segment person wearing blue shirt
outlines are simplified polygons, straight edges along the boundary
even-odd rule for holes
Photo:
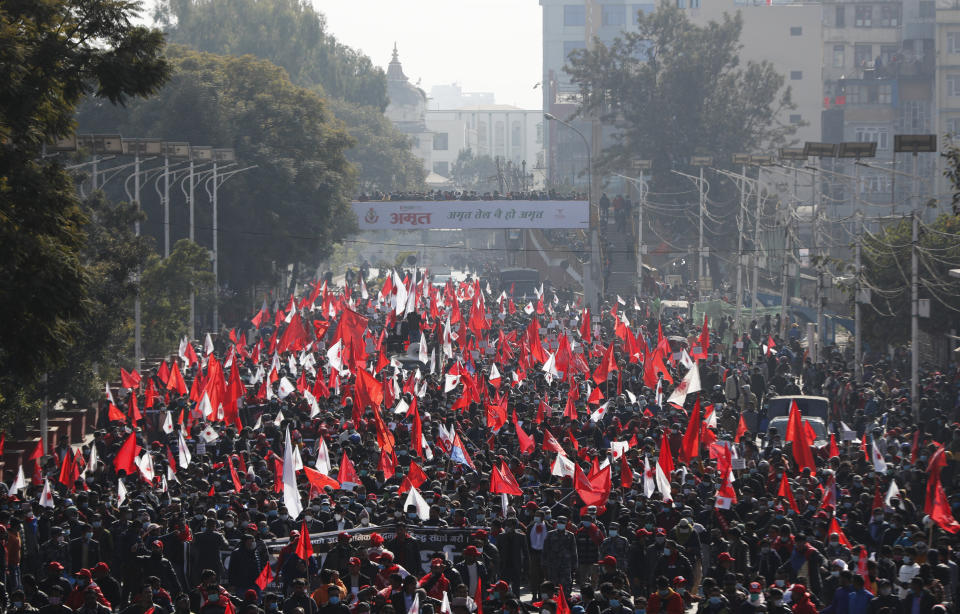
[[[870,603],[874,596],[871,592],[865,589],[865,585],[863,577],[859,575],[853,575],[852,588],[849,593],[848,600],[849,598],[848,614],[867,614],[870,606]]]
[[[850,601],[849,596],[851,592],[851,583],[853,574],[848,570],[845,569],[840,572],[840,583],[834,593],[830,605],[820,611],[820,614],[849,614],[849,607]]]

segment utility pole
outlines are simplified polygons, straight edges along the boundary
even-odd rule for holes
[[[749,156],[745,154],[734,154],[734,161],[741,160],[741,175],[739,179],[740,185],[740,201],[737,216],[737,232],[738,236],[737,259],[736,296],[735,321],[734,329],[737,334],[742,333],[741,320],[742,316],[743,296],[742,282],[743,274],[743,234],[745,218],[746,192],[747,185],[746,174],[747,167],[745,161],[749,159]]]
[[[164,184],[164,190],[162,198],[163,203],[164,229],[164,258],[170,257],[170,218],[169,195],[169,156],[167,150],[167,144],[164,144],[164,170],[163,174]]]
[[[789,299],[788,295],[790,271],[790,261],[793,255],[792,240],[792,230],[793,216],[790,204],[786,206],[784,223],[785,239],[785,248],[782,265],[780,328],[780,335],[782,339],[786,339],[787,335],[787,306]],[[794,167],[794,178],[793,199],[796,203],[798,196],[798,182],[799,170]]]
[[[704,260],[703,249],[704,251],[704,200],[703,181],[704,167],[700,165],[699,172],[699,180],[698,184],[699,200],[699,227],[698,250],[698,284],[697,282],[698,293],[702,295],[702,290],[701,286],[703,278]]]
[[[823,302],[824,295],[823,288],[823,273],[820,231],[820,187],[817,181],[817,171],[821,165],[819,158],[813,174],[814,184],[814,191],[812,197],[814,202],[813,213],[813,239],[816,262],[816,290],[815,294],[816,306],[816,339],[813,353],[815,363],[820,361],[824,335]]]
[[[760,223],[762,211],[762,185],[761,181],[762,167],[758,165],[758,174],[756,188],[756,207],[754,237],[754,251],[752,259],[753,267],[752,293],[751,302],[751,321],[756,320],[756,313],[758,298],[758,291],[760,247],[759,236],[760,238]]]
[[[858,384],[862,383],[863,378],[862,355],[862,324],[861,305],[862,283],[861,279],[862,271],[862,249],[863,215],[859,209],[856,213],[856,225],[857,231],[855,249],[855,295],[854,306],[855,324],[854,355],[855,377]],[[860,183],[857,182],[857,189]]]

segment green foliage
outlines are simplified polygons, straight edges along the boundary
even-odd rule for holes
[[[863,337],[865,341],[878,347],[909,342],[911,310],[910,303],[911,254],[912,248],[912,221],[907,217],[900,221],[889,225],[876,235],[865,234],[862,252],[863,276],[866,284],[871,290],[871,303],[862,307]],[[960,219],[956,215],[942,214],[930,226],[921,226],[919,249],[920,298],[930,298],[931,310],[930,318],[920,318],[920,327],[932,333],[942,333],[948,322],[955,322],[960,308],[960,281],[949,276],[950,268],[960,268]]]
[[[653,168],[652,191],[666,193],[691,190],[690,181],[670,173],[670,169],[683,169],[694,155],[713,155],[715,166],[728,167],[733,153],[767,151],[784,142],[795,129],[776,120],[778,113],[793,108],[789,88],[784,88],[785,79],[768,62],[739,64],[741,18],[725,16],[723,22],[697,26],[676,6],[663,2],[653,12],[639,15],[637,27],[608,46],[597,40],[592,50],[573,51],[566,69],[583,99],[577,113],[580,117],[597,117],[603,124],[615,127],[614,143],[594,159],[599,172],[628,172],[633,159],[651,159]],[[682,234],[689,226],[691,212],[695,214],[696,198],[687,196],[674,204],[687,205],[689,210],[667,229],[670,240],[683,240]],[[736,189],[731,183],[714,181],[709,196],[715,202],[737,202]],[[725,226],[715,228],[717,240],[727,241],[736,236],[732,214]]]
[[[189,331],[189,297],[192,289],[196,294],[198,311],[212,305],[213,274],[211,270],[210,255],[206,249],[187,239],[181,239],[174,246],[169,257],[164,259],[155,254],[150,257],[142,276],[142,305],[143,349],[146,356],[167,355]]]
[[[100,397],[101,385],[99,368],[111,368],[109,375],[115,377],[118,357],[128,357],[125,367],[132,368],[133,300],[136,294],[136,270],[144,265],[152,251],[152,238],[144,236],[137,237],[133,230],[135,221],[143,219],[143,215],[134,205],[126,203],[110,204],[101,191],[81,203],[87,220],[82,230],[87,238],[81,254],[88,280],[88,312],[81,321],[73,343],[67,348],[64,366],[50,373],[47,388],[50,398],[64,398],[74,400],[82,406],[95,402]]]
[[[325,256],[333,242],[352,230],[354,222],[348,204],[353,188],[353,171],[344,154],[351,141],[342,124],[333,118],[323,100],[312,91],[292,85],[283,70],[268,62],[249,56],[238,57],[218,56],[171,45],[169,53],[174,72],[168,85],[153,98],[121,109],[97,105],[85,106],[77,121],[88,131],[118,130],[123,134],[148,136],[235,148],[242,165],[258,165],[255,169],[233,176],[219,190],[220,284],[240,292],[259,282],[273,281],[273,263],[316,262]],[[212,225],[211,211],[203,196],[198,196],[197,227],[209,229]],[[223,314],[226,320],[242,314]],[[186,228],[180,228],[179,236],[186,236]],[[198,234],[207,241],[208,231]]]
[[[488,155],[475,156],[470,148],[459,152],[457,159],[451,167],[451,175],[456,184],[468,190],[489,191],[498,189],[497,168],[494,159]]]
[[[421,188],[427,173],[420,159],[411,154],[411,139],[397,130],[381,111],[372,106],[358,106],[341,99],[331,98],[328,101],[335,117],[343,121],[356,145],[347,150],[347,158],[355,167],[359,185],[357,189],[368,193],[374,190],[416,190]]]
[[[5,325],[0,330],[0,397],[4,405],[23,402],[44,373],[62,364],[92,306],[91,272],[87,271],[81,254],[86,244],[85,230],[88,220],[76,198],[71,179],[56,159],[41,157],[43,143],[71,132],[76,105],[88,94],[116,104],[153,93],[166,79],[168,67],[162,56],[163,38],[158,31],[129,25],[139,3],[123,0],[8,0],[0,4],[0,63],[4,68],[0,99],[0,311]]]
[[[341,43],[327,30],[324,17],[305,0],[166,0],[157,15],[166,26],[171,42],[187,45],[201,51],[227,55],[250,54],[270,61],[286,70],[294,84],[316,91],[327,100],[334,115],[345,123],[354,142],[346,156],[357,168],[360,190],[400,190],[421,188],[426,174],[419,160],[412,154],[410,140],[395,128],[382,114],[388,103],[385,73],[381,68],[374,66],[369,57]]]

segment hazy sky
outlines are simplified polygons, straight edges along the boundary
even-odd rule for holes
[[[542,78],[541,9],[537,0],[312,0],[314,6],[327,17],[328,29],[342,42],[364,52],[377,65],[385,69],[390,60],[393,45],[396,41],[405,74],[428,93],[433,85],[459,83],[464,91],[494,92],[497,103],[537,109],[542,107],[542,92],[534,87]]]

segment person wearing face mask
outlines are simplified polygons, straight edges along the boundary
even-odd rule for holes
[[[508,517],[504,523],[504,532],[497,537],[497,546],[500,556],[500,577],[508,583],[514,595],[519,595],[521,582],[528,576],[529,556],[528,539],[524,532],[518,528],[518,522],[516,517]]]
[[[869,614],[876,614],[880,612],[885,608],[889,608],[889,612],[897,612],[900,606],[900,600],[897,596],[893,594],[893,588],[891,582],[885,578],[878,581],[878,594],[871,599],[867,610]]]
[[[100,546],[99,542],[94,539],[94,533],[92,528],[89,524],[83,523],[78,525],[79,536],[70,541],[70,559],[72,568],[71,572],[76,572],[82,569],[89,569],[97,562],[101,560]]]
[[[58,585],[51,585],[47,591],[49,604],[38,610],[44,614],[72,614],[73,611],[63,603],[64,595],[64,589]]]
[[[614,522],[609,523],[606,539],[600,544],[598,553],[601,557],[612,556],[617,562],[618,569],[626,569],[630,544],[629,540],[620,533],[620,522]]]
[[[656,560],[654,570],[654,574],[658,576],[662,575],[669,578],[680,576],[687,578],[692,577],[692,566],[690,562],[676,544],[671,540],[667,540],[659,556]]]
[[[63,595],[68,595],[72,588],[68,580],[63,577],[64,566],[57,561],[53,561],[47,565],[45,578],[38,583],[38,588],[49,597],[56,586],[63,600]],[[29,588],[29,582],[24,582],[25,587]]]
[[[634,614],[629,599],[629,594],[621,591],[615,590],[611,587],[608,591],[604,591],[605,583],[601,587],[601,592],[607,599],[607,607],[602,610],[601,614]]]
[[[23,590],[19,589],[13,591],[10,595],[10,604],[7,610],[7,614],[25,614],[37,612],[37,609],[27,601]]]
[[[570,531],[566,516],[557,516],[557,528],[548,532],[544,542],[542,558],[544,572],[548,580],[563,587],[566,594],[570,594],[572,575],[579,567],[576,535]]]
[[[354,527],[352,516],[339,502],[334,508],[331,519],[326,522],[323,529],[328,532],[337,532],[346,530]]]
[[[269,520],[270,531],[279,536],[288,535],[290,530],[294,529],[296,525],[293,519],[290,518],[286,508],[282,505],[278,508],[276,517]]]
[[[408,570],[421,568],[421,546],[422,542],[410,535],[405,524],[398,524],[395,537],[384,543],[384,547],[393,553],[394,561],[402,567]]]
[[[323,606],[318,609],[318,614],[350,614],[350,610],[343,602],[343,595],[340,587],[335,584],[327,584],[327,601]]]
[[[241,594],[250,589],[259,589],[256,584],[256,580],[267,562],[262,560],[257,550],[254,536],[248,534],[242,541],[239,547],[232,551],[229,562],[228,579],[228,584],[234,594]]]
[[[784,595],[782,590],[775,587],[768,588],[766,602],[767,614],[791,614],[791,610],[790,606],[784,603],[783,599]]]
[[[163,586],[176,594],[180,592],[182,588],[180,581],[170,561],[164,555],[164,544],[159,540],[155,540],[150,543],[150,548],[149,555],[137,557],[139,565],[139,569],[143,576],[156,576],[160,578]]]
[[[656,591],[651,594],[647,597],[647,601],[646,614],[684,614],[685,608],[682,596],[671,588],[669,579],[662,575],[657,577],[655,581]]]
[[[230,545],[223,533],[218,528],[218,522],[215,516],[211,515],[206,517],[204,530],[195,534],[191,554],[194,558],[193,564],[196,568],[213,570],[219,577],[225,574],[222,558],[219,553],[231,549]]]
[[[782,560],[777,552],[772,549],[770,541],[767,537],[760,540],[758,555],[756,555],[757,573],[763,577],[766,585],[773,584],[776,574],[782,563]]]
[[[590,581],[594,563],[599,557],[599,547],[605,538],[604,533],[597,524],[595,518],[596,506],[588,506],[586,515],[581,518],[580,526],[577,530],[576,535],[577,554],[579,562],[578,581],[581,586]]]
[[[542,510],[538,509],[534,515],[533,520],[527,530],[527,536],[529,551],[528,582],[535,602],[540,599],[539,588],[544,578],[542,562],[543,547],[549,530],[544,521],[544,515]]]
[[[285,614],[297,614],[297,608],[302,608],[303,614],[318,614],[318,608],[316,604],[307,593],[307,580],[301,576],[292,580],[292,593],[281,605],[280,610]],[[334,584],[334,588],[339,596],[339,590]]]
[[[50,539],[43,543],[40,548],[40,556],[41,564],[45,565],[53,561],[60,562],[70,569],[70,556],[69,545],[67,541],[62,528],[58,526],[53,526],[50,530]]]
[[[904,548],[904,555],[902,559],[901,564],[898,570],[897,580],[902,590],[907,590],[912,580],[920,574],[920,565],[914,560],[916,555],[916,549],[912,546]]]
[[[82,569],[73,574],[75,581],[73,589],[67,598],[64,604],[73,609],[77,609],[84,605],[88,593],[94,594],[96,601],[108,609],[111,607],[111,603],[103,594],[97,584],[93,581],[90,569]]]

